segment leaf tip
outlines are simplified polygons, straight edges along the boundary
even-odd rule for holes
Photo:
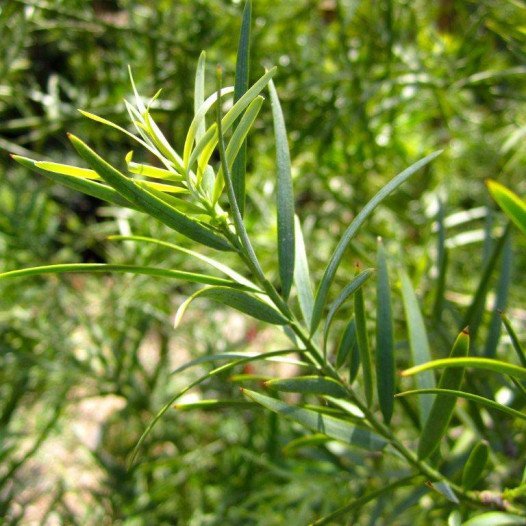
[[[469,336],[470,333],[469,326],[467,326],[461,330],[462,334],[467,335],[465,336]]]

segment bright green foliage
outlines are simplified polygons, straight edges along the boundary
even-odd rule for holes
[[[482,477],[488,461],[489,453],[489,448],[487,442],[478,442],[471,452],[467,460],[462,473],[462,485],[467,489],[472,489]]]

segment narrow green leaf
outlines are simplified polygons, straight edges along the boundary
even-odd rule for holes
[[[492,400],[475,394],[462,391],[446,389],[440,389],[434,388],[432,389],[423,389],[406,391],[396,394],[396,398],[406,396],[416,395],[437,394],[445,396],[460,398],[472,401],[478,404],[507,414],[515,418],[526,420],[526,415],[509,407],[498,403]]]
[[[132,162],[131,159],[127,157],[127,170],[131,173],[147,177],[165,180],[171,180],[179,182],[183,181],[183,176],[175,171],[176,170],[171,171],[166,169],[144,164]]]
[[[526,367],[526,355],[524,350],[519,340],[517,335],[512,326],[510,321],[504,313],[500,313],[503,323],[507,331],[512,343],[512,345],[519,358],[520,361],[523,367]]]
[[[11,155],[14,160],[25,167],[58,183],[66,187],[71,189],[116,205],[139,210],[139,208],[127,200],[112,188],[94,181],[84,179],[74,176],[58,174],[42,170],[36,167],[36,161],[16,155]]]
[[[76,166],[67,165],[53,162],[39,161],[35,161],[35,167],[36,167],[48,172],[52,172],[58,174],[67,175],[87,179],[102,179],[94,170],[76,167]]]
[[[191,219],[173,208],[150,192],[140,187],[105,161],[83,142],[73,135],[69,135],[70,140],[79,153],[108,184],[113,187],[124,197],[148,214],[170,227],[193,240],[219,250],[229,250],[230,246],[224,239],[203,225]]]
[[[137,180],[133,182],[140,188],[145,190],[180,213],[209,218],[208,212],[199,203],[186,198],[187,199],[182,199],[173,194],[169,194],[161,191],[154,187],[148,185],[146,181],[139,181]]]
[[[294,281],[297,291],[300,310],[307,327],[311,326],[311,317],[314,303],[314,299],[311,282],[303,235],[299,219],[296,215],[295,220],[295,254],[294,277]]]
[[[454,410],[455,404],[455,398],[439,395],[435,399],[420,435],[418,450],[418,459],[424,459],[429,457],[439,445],[442,438],[446,432]],[[464,374],[464,369],[446,369],[442,374],[439,381],[438,388],[444,389],[458,390],[461,385]],[[466,327],[458,336],[453,346],[450,354],[450,358],[459,358],[467,356],[469,349],[469,333]]]
[[[315,332],[322,317],[323,311],[326,303],[329,290],[346,249],[362,225],[380,203],[417,171],[424,166],[436,158],[443,150],[439,150],[429,155],[418,161],[395,177],[390,181],[369,201],[355,218],[344,233],[335,250],[324,273],[322,280],[317,290],[311,326],[311,335]]]
[[[216,411],[222,409],[243,409],[253,407],[255,403],[244,400],[238,400],[236,399],[226,400],[208,399],[206,400],[202,400],[195,402],[174,404],[173,408],[179,411],[188,411],[199,410]]]
[[[285,455],[289,455],[293,453],[297,450],[305,447],[309,447],[313,446],[315,447],[319,446],[331,441],[331,439],[325,435],[316,433],[309,435],[301,436],[287,443],[283,448],[283,452]]]
[[[106,264],[92,263],[74,263],[72,264],[61,264],[41,266],[22,269],[0,273],[0,279],[6,279],[33,276],[35,275],[88,272],[112,272],[140,274],[179,279],[191,282],[213,285],[223,285],[229,287],[239,287],[239,285],[229,280],[203,274],[198,274],[182,271],[152,267],[131,265]]]
[[[373,401],[374,384],[368,336],[367,332],[364,299],[362,289],[358,288],[354,295],[354,308],[356,327],[356,333],[357,347],[362,367],[365,399],[367,404],[370,408]]]
[[[314,376],[306,376],[284,379],[275,379],[265,382],[265,386],[283,392],[290,392],[304,394],[325,395],[344,398],[348,396],[346,389],[339,383],[333,379],[328,377]]]
[[[287,319],[283,317],[280,313],[266,303],[255,297],[250,294],[224,287],[206,288],[201,295],[202,296],[224,304],[262,321],[273,324],[283,325],[288,323]]]
[[[364,427],[354,425],[349,422],[325,415],[319,413],[311,410],[289,405],[279,400],[249,390],[243,389],[242,391],[244,395],[266,408],[280,415],[297,422],[314,432],[324,434],[334,439],[371,451],[377,451],[384,448],[387,442],[384,438],[372,431]]]
[[[336,353],[336,361],[335,365],[337,369],[341,368],[347,361],[349,357],[353,351],[356,344],[356,328],[355,324],[354,319],[351,319],[346,326],[339,343]]]
[[[432,482],[430,481],[426,483],[427,486],[437,492],[443,496],[448,500],[456,504],[459,504],[459,500],[449,484],[443,480],[436,482]]]
[[[196,115],[203,104],[205,100],[205,78],[206,56],[206,52],[202,51],[198,60],[196,71],[194,93],[194,115]],[[206,130],[205,117],[203,114],[203,119],[198,124],[195,137],[197,141],[203,136]]]
[[[431,361],[431,356],[428,339],[423,317],[418,302],[416,295],[410,280],[404,270],[400,269],[401,289],[408,331],[409,341],[413,364],[417,365]],[[425,422],[429,414],[433,401],[433,397],[422,397],[419,408],[420,412],[420,421],[422,425]],[[418,378],[416,382],[418,389],[435,388],[435,380],[433,374],[429,372]]]
[[[487,180],[487,186],[490,193],[500,207],[514,224],[526,235],[526,202],[509,189],[497,182],[492,180]]]
[[[517,526],[526,525],[526,519],[525,517],[509,513],[494,511],[496,512],[487,512],[472,518],[462,524],[462,526]]]
[[[330,327],[335,315],[346,300],[360,289],[371,276],[375,270],[371,269],[365,269],[358,274],[348,285],[347,284],[334,302],[330,305],[328,314],[324,326],[324,338],[325,346],[326,348]]]
[[[279,271],[283,298],[288,299],[293,281],[295,260],[294,219],[294,199],[291,169],[291,160],[284,118],[277,92],[271,79],[268,85],[271,101],[276,149],[277,182],[276,186],[278,251]]]
[[[487,463],[489,455],[489,448],[488,443],[480,440],[472,450],[464,467],[462,475],[462,485],[465,489],[469,490],[473,489],[481,478]]]
[[[292,354],[290,355],[298,353],[297,349],[283,349],[285,350],[271,351],[275,354],[268,354],[268,350],[262,353],[251,351],[247,351],[227,352],[201,356],[183,364],[171,372],[171,374],[176,374],[194,366],[212,362],[230,361],[234,359],[254,358],[267,356],[267,361],[271,362],[282,363],[302,367],[312,367],[309,363],[285,356],[284,358],[280,355]]]
[[[243,15],[237,53],[235,81],[234,102],[236,102],[245,94],[248,89],[249,84],[250,62],[251,27],[252,9],[252,4],[251,0],[247,0],[243,11]],[[243,218],[245,206],[245,188],[246,166],[246,135],[233,164],[232,171],[232,182],[234,191],[241,215]],[[236,130],[238,124],[234,125]]]
[[[391,308],[390,285],[385,250],[381,239],[379,239],[377,254],[377,299],[376,350],[376,369],[378,398],[381,411],[385,422],[389,424],[393,412],[395,388],[395,370],[393,324]]]
[[[493,359],[473,357],[467,358],[449,358],[436,360],[421,364],[402,371],[401,376],[410,376],[435,369],[444,368],[472,368],[492,371],[493,372],[511,376],[522,380],[526,380],[526,368]]]
[[[153,238],[137,236],[112,235],[107,238],[111,240],[116,240],[152,243],[189,255],[199,260],[204,262],[223,273],[233,280],[244,286],[249,290],[262,293],[259,287],[226,265],[195,251],[176,245],[172,243]]]

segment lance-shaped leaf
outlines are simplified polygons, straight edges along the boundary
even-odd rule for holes
[[[395,388],[395,371],[394,348],[393,325],[391,308],[390,287],[385,250],[381,239],[378,240],[377,263],[377,300],[376,347],[376,364],[377,386],[379,405],[386,423],[390,422],[393,411]]]
[[[302,231],[299,219],[296,215],[295,220],[295,254],[294,277],[294,281],[297,292],[300,309],[304,320],[307,326],[310,328],[312,311],[314,302],[308,263]]]
[[[480,441],[472,450],[464,467],[462,475],[462,485],[465,489],[470,490],[475,486],[482,476],[488,460],[489,454],[489,448],[488,443],[484,441]]]
[[[364,427],[355,425],[349,422],[335,418],[331,416],[321,414],[315,411],[287,404],[279,400],[258,393],[244,389],[242,391],[245,396],[266,408],[280,415],[299,423],[305,427],[317,433],[321,433],[339,441],[371,451],[377,451],[383,449],[387,443],[385,439],[376,433]]]
[[[345,231],[334,252],[325,271],[317,291],[311,326],[311,335],[315,332],[322,317],[323,312],[327,299],[329,289],[333,281],[346,249],[362,225],[380,203],[417,171],[437,157],[443,150],[439,150],[429,155],[418,161],[395,177],[384,186],[364,207]]]
[[[198,252],[176,245],[172,243],[153,238],[141,236],[111,235],[107,238],[111,240],[118,240],[150,243],[165,247],[191,256],[215,268],[248,289],[257,292],[262,292],[259,287],[226,265],[212,258],[205,256]]]
[[[17,162],[25,167],[54,181],[66,187],[71,189],[116,205],[139,210],[139,208],[120,195],[117,191],[112,188],[94,181],[80,178],[76,176],[60,174],[46,171],[36,167],[37,161],[24,157],[16,155],[10,156]]]
[[[421,364],[402,371],[401,376],[410,376],[435,369],[446,368],[470,368],[486,370],[524,380],[526,380],[526,368],[511,364],[498,360],[486,358],[470,357],[468,358],[449,358],[436,360]]]
[[[364,299],[362,289],[360,288],[354,293],[354,305],[356,328],[356,337],[358,352],[362,366],[364,389],[366,403],[370,407],[373,401],[373,376],[370,352],[366,323]]]
[[[191,219],[178,211],[148,191],[140,187],[105,161],[82,141],[73,135],[69,135],[71,142],[82,157],[104,180],[124,197],[142,210],[180,233],[193,240],[219,250],[230,250],[229,244],[217,234],[200,223]]]
[[[339,342],[336,353],[336,361],[335,365],[337,369],[343,366],[347,361],[349,357],[354,351],[356,344],[356,328],[354,318],[347,323],[347,324]],[[354,379],[353,377],[350,381],[352,382]]]
[[[291,161],[284,118],[277,92],[272,81],[269,81],[269,87],[274,125],[274,130],[276,150],[277,183],[276,187],[278,252],[279,272],[282,289],[282,294],[285,299],[289,296],[293,280],[295,259],[294,204],[294,199],[291,170]]]
[[[435,388],[433,389],[409,390],[397,394],[396,397],[431,394],[438,394],[455,398],[459,398],[469,400],[478,404],[500,412],[505,413],[511,417],[526,420],[526,414],[518,411],[512,408],[496,402],[495,401],[475,394],[457,390],[445,389],[439,389]]]
[[[526,202],[509,189],[497,182],[490,179],[487,183],[488,189],[492,196],[500,207],[516,226],[526,235]]]
[[[252,6],[251,0],[247,0],[244,8],[238,47],[236,65],[234,102],[237,102],[247,91],[249,84],[250,60],[251,28]],[[241,216],[244,216],[245,200],[246,155],[246,136],[233,163],[232,172],[232,181],[236,198],[239,208]],[[239,124],[235,124],[235,130]]]
[[[194,115],[197,114],[205,99],[205,79],[206,57],[206,52],[202,51],[198,60],[196,71],[194,90]],[[198,124],[195,136],[198,141],[204,134],[206,130],[205,118],[204,115],[202,121]]]
[[[75,263],[71,264],[59,264],[34,267],[16,270],[0,273],[0,279],[6,279],[39,275],[48,274],[77,273],[82,272],[111,272],[141,274],[169,278],[174,278],[192,282],[213,285],[222,285],[232,287],[239,287],[239,285],[229,280],[203,274],[199,274],[182,271],[143,266],[111,264],[87,263]]]
[[[455,407],[455,399],[444,395],[439,395],[435,398],[428,417],[421,432],[418,449],[418,455],[419,459],[424,459],[430,456],[438,446],[448,427]],[[462,383],[464,373],[464,369],[447,369],[442,374],[439,381],[438,388],[443,389],[447,389],[458,390]],[[458,336],[452,348],[450,355],[451,358],[463,357],[467,356],[469,349],[469,333],[466,327]]]
[[[324,327],[324,337],[325,345],[327,345],[327,341],[330,328],[335,315],[346,300],[360,289],[373,273],[374,269],[365,269],[358,274],[348,285],[346,285],[334,302],[330,306]]]
[[[325,395],[342,398],[349,396],[346,390],[342,385],[332,378],[311,375],[285,379],[274,379],[264,383],[266,386],[277,391],[319,395]]]
[[[278,325],[283,325],[287,323],[287,319],[283,317],[280,313],[268,304],[253,296],[231,288],[221,287],[210,287],[199,290],[187,299],[179,308],[176,314],[175,321],[175,325],[177,326],[190,303],[198,297],[205,297],[231,307],[250,316],[265,322]]]
[[[409,341],[413,364],[416,365],[429,362],[431,358],[429,343],[423,317],[418,302],[417,298],[410,280],[406,273],[401,268],[400,273],[401,287],[409,338]],[[433,397],[422,397],[420,401],[420,421],[422,425],[427,418],[433,401]],[[435,388],[435,379],[432,373],[427,373],[416,380],[418,388],[423,389]]]

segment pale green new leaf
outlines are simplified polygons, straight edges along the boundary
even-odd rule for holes
[[[516,226],[526,235],[526,202],[513,192],[496,181],[490,180],[487,183],[488,189],[492,196],[500,207]]]

